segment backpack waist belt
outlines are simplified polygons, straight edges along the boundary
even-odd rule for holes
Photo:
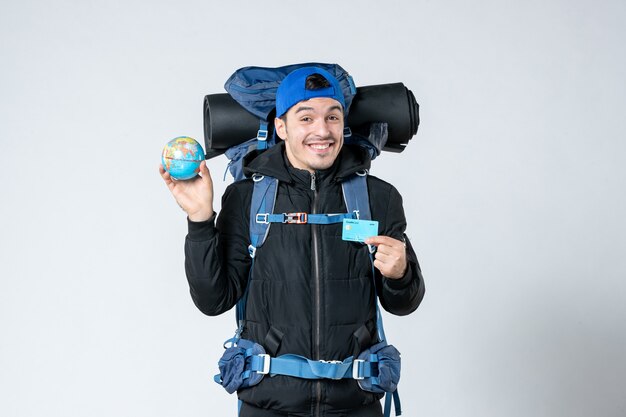
[[[398,417],[402,413],[397,389],[397,385],[399,381],[401,364],[400,355],[396,348],[383,341],[370,347],[355,358],[351,356],[342,361],[312,360],[302,356],[293,354],[288,354],[272,357],[265,353],[263,346],[246,339],[234,339],[225,342],[230,345],[218,363],[220,374],[214,376],[214,381],[221,385],[231,394],[241,388],[250,387],[260,383],[265,375],[272,377],[276,375],[281,375],[307,379],[329,379],[333,380],[348,379],[353,379],[357,381],[360,388],[366,391],[377,393],[388,393],[385,403],[385,416],[389,416],[392,398],[395,405],[395,412]]]
[[[250,362],[249,370],[260,374],[283,375],[307,379],[332,379],[336,380],[346,378],[351,378],[357,380],[372,377],[378,375],[377,358],[372,362],[367,361],[350,357],[343,361],[338,361],[312,360],[298,355],[288,354],[273,358],[266,354],[252,355]]]

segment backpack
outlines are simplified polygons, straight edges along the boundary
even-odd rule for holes
[[[310,379],[328,378],[333,379],[350,378],[355,379],[363,390],[379,393],[386,393],[384,411],[386,417],[390,415],[392,399],[395,405],[395,416],[402,414],[396,386],[400,376],[400,353],[386,342],[380,310],[376,300],[377,322],[379,342],[359,354],[358,358],[350,357],[341,362],[317,361],[291,354],[271,358],[262,346],[250,340],[241,339],[245,318],[248,286],[237,303],[236,310],[237,330],[233,338],[227,340],[223,346],[227,349],[218,363],[220,373],[213,378],[230,393],[240,389],[258,384],[266,374],[274,375],[278,374]],[[276,136],[272,128],[272,117],[274,113],[276,89],[284,77],[292,71],[303,66],[318,66],[331,73],[340,82],[346,103],[346,115],[356,91],[352,77],[337,64],[306,63],[277,68],[247,67],[239,69],[227,80],[225,87],[229,94],[243,107],[259,119],[259,128],[257,136],[226,150],[225,154],[230,160],[227,169],[236,181],[243,179],[243,161],[245,156],[255,151],[262,151],[276,144]],[[254,266],[256,250],[263,245],[271,224],[275,222],[293,224],[311,223],[316,224],[328,224],[341,222],[345,219],[371,220],[367,185],[367,171],[352,175],[341,184],[348,213],[333,214],[273,213],[278,187],[278,180],[267,176],[253,174],[253,190],[250,212],[250,243],[248,251],[252,259],[251,271]],[[373,123],[368,138],[358,135],[353,135],[348,127],[344,129],[344,142],[366,147],[372,160],[379,154],[387,139],[387,123]],[[372,277],[374,277],[373,254],[375,248],[369,247]]]
[[[273,68],[250,66],[239,69],[229,77],[224,86],[229,95],[245,109],[259,119],[259,128],[256,136],[226,150],[225,154],[229,160],[227,169],[236,181],[243,179],[243,161],[244,157],[254,151],[262,151],[276,144],[277,140],[273,127],[273,117],[275,113],[275,101],[276,91],[283,78],[296,69],[307,66],[317,66],[327,71],[337,79],[342,89],[346,105],[345,114],[347,116],[350,106],[357,91],[352,77],[339,64],[313,63],[305,63]],[[344,127],[344,143],[349,144],[356,144],[367,149],[372,160],[378,156],[387,142],[387,123],[372,123],[368,138],[352,132],[349,127]]]

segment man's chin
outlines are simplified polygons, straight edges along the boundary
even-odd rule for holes
[[[310,163],[310,167],[315,170],[325,170],[331,168],[334,163],[336,159],[336,156],[333,156],[329,155],[327,156],[322,158],[318,158],[317,160]]]

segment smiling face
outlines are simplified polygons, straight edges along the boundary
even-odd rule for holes
[[[314,98],[298,103],[289,109],[284,118],[275,118],[276,134],[285,141],[287,158],[294,167],[312,172],[325,169],[331,167],[338,155],[343,143],[344,114],[340,103],[332,98]]]

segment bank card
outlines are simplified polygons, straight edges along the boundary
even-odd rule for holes
[[[348,219],[344,219],[343,223],[342,240],[359,242],[363,242],[367,238],[378,235],[378,221],[368,220]]]

